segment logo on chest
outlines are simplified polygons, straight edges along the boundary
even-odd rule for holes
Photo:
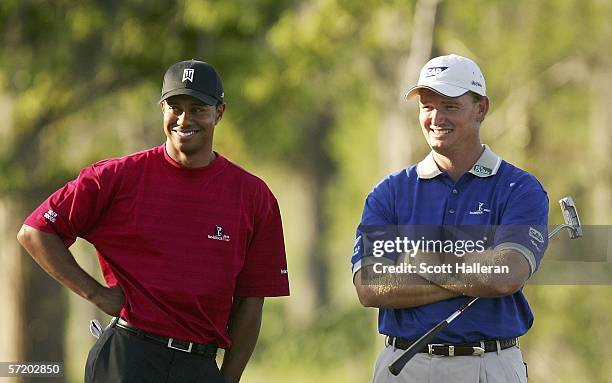
[[[491,211],[490,209],[485,207],[485,203],[483,202],[479,202],[476,204],[478,204],[477,208],[478,209],[469,211],[469,214],[472,215],[482,215],[488,213],[492,212]]]
[[[224,230],[222,226],[218,225],[215,225],[215,234],[213,235],[208,235],[208,238],[216,240],[229,242],[230,240],[230,236],[226,234],[224,234]]]

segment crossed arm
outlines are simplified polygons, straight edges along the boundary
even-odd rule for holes
[[[368,307],[391,308],[397,309],[414,307],[432,303],[462,295],[484,297],[499,297],[512,294],[519,290],[530,276],[530,266],[525,257],[517,251],[512,249],[503,249],[469,253],[460,258],[452,254],[419,252],[412,258],[401,256],[397,263],[405,262],[415,266],[414,272],[406,273],[375,273],[373,265],[365,266],[355,274],[354,281],[358,297],[363,305]],[[482,266],[507,266],[510,272],[500,274],[455,272],[455,264],[473,265],[478,263]],[[416,265],[425,264],[433,270],[435,266],[449,265],[446,273],[436,272],[426,272]]]

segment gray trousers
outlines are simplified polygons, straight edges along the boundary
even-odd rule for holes
[[[495,352],[490,352],[477,356],[459,356],[451,357],[432,355],[421,353],[415,355],[406,365],[398,376],[393,376],[388,369],[388,365],[397,359],[404,351],[393,346],[386,345],[377,360],[374,374],[373,383],[517,383],[527,383],[527,373],[520,349],[516,346]]]

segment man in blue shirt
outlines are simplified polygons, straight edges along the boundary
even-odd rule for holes
[[[548,198],[546,192],[535,177],[503,160],[480,140],[479,130],[489,108],[485,81],[480,69],[472,60],[456,55],[435,57],[422,68],[417,85],[407,93],[406,98],[418,97],[420,126],[432,153],[416,165],[388,176],[379,183],[367,197],[352,257],[353,279],[360,302],[365,306],[379,308],[379,332],[385,335],[386,346],[378,358],[373,382],[527,382],[527,373],[518,344],[518,337],[526,333],[533,323],[533,315],[521,290],[527,279],[537,270],[547,245]],[[407,364],[399,376],[392,377],[387,368],[412,343],[470,299],[477,296],[481,298],[442,332]]]

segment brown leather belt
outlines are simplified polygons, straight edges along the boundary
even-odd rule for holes
[[[419,352],[426,353],[433,355],[448,356],[467,356],[480,355],[487,352],[497,351],[499,346],[499,350],[503,350],[514,346],[518,344],[518,338],[509,338],[511,339],[495,340],[488,340],[480,342],[476,342],[459,344],[428,344]],[[414,342],[408,341],[404,339],[390,336],[388,336],[386,341],[387,345],[394,346],[397,348],[405,350],[409,348]]]
[[[115,321],[114,326],[127,332],[133,335],[168,348],[184,352],[215,358],[217,351],[217,345],[212,343],[208,344],[202,344],[178,340],[145,332],[133,326],[128,322],[121,318],[119,318]]]

